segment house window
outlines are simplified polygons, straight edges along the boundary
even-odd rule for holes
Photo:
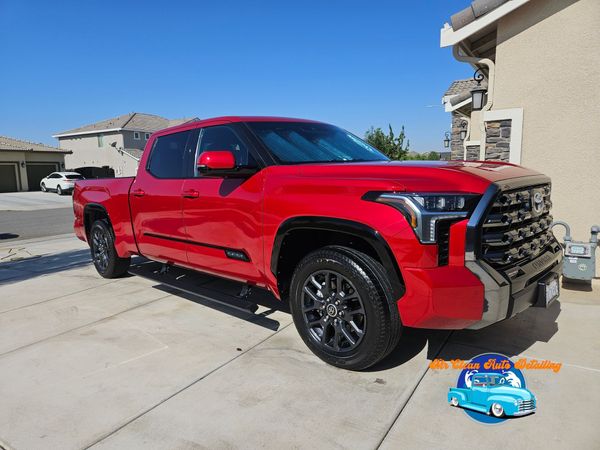
[[[140,132],[136,132],[138,131],[134,132],[134,140],[140,140]]]
[[[148,140],[150,137],[150,133],[145,133],[145,140]]]
[[[97,137],[98,148],[99,147],[103,147],[103,135],[101,134],[100,133]]]

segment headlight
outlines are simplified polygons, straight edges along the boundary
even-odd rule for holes
[[[468,217],[475,207],[480,196],[476,194],[456,194],[412,193],[408,194],[391,192],[383,192],[375,193],[371,192],[362,197],[366,200],[374,201],[392,206],[402,212],[422,243],[435,243],[437,223],[441,220],[459,219]]]

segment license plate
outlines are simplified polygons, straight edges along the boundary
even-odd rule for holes
[[[547,307],[559,297],[559,283],[557,277],[553,277],[553,278],[544,283],[545,287],[545,306]]]

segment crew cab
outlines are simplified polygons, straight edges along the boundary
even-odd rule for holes
[[[307,347],[329,364],[355,370],[364,369],[381,360],[397,346],[403,327],[448,329],[481,328],[510,317],[533,305],[546,306],[555,299],[562,259],[561,247],[550,231],[551,179],[530,169],[498,162],[394,162],[356,136],[332,125],[308,120],[260,117],[221,117],[191,123],[153,133],[145,147],[136,177],[77,181],[74,192],[75,232],[79,238],[88,242],[96,269],[102,277],[119,277],[127,272],[132,255],[239,281],[268,290],[281,301],[289,302],[294,322]]]
[[[508,416],[520,416],[533,413],[536,409],[536,399],[532,392],[525,388],[512,386],[509,378],[503,373],[488,372],[473,375],[470,388],[450,388],[448,394],[448,400],[451,406],[460,407],[491,415],[497,418]]]

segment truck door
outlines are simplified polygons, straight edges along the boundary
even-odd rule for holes
[[[194,153],[199,130],[190,130],[157,137],[152,145],[144,167],[140,165],[137,176],[130,190],[130,203],[134,232],[140,253],[149,258],[165,262],[187,263],[185,238],[186,238],[182,215],[182,188],[185,178],[186,162]]]
[[[487,398],[489,394],[488,382],[486,378],[474,378],[471,391],[469,394],[470,402],[479,405],[487,405]]]
[[[186,235],[188,264],[198,269],[227,277],[258,282],[262,281],[263,259],[262,220],[263,174],[260,170],[252,176],[240,178],[225,178],[199,174],[196,165],[197,158],[203,151],[229,150],[234,153],[237,165],[258,167],[258,158],[245,136],[243,128],[238,123],[206,127],[201,130],[195,158],[192,162],[193,174],[183,182],[183,217]]]

